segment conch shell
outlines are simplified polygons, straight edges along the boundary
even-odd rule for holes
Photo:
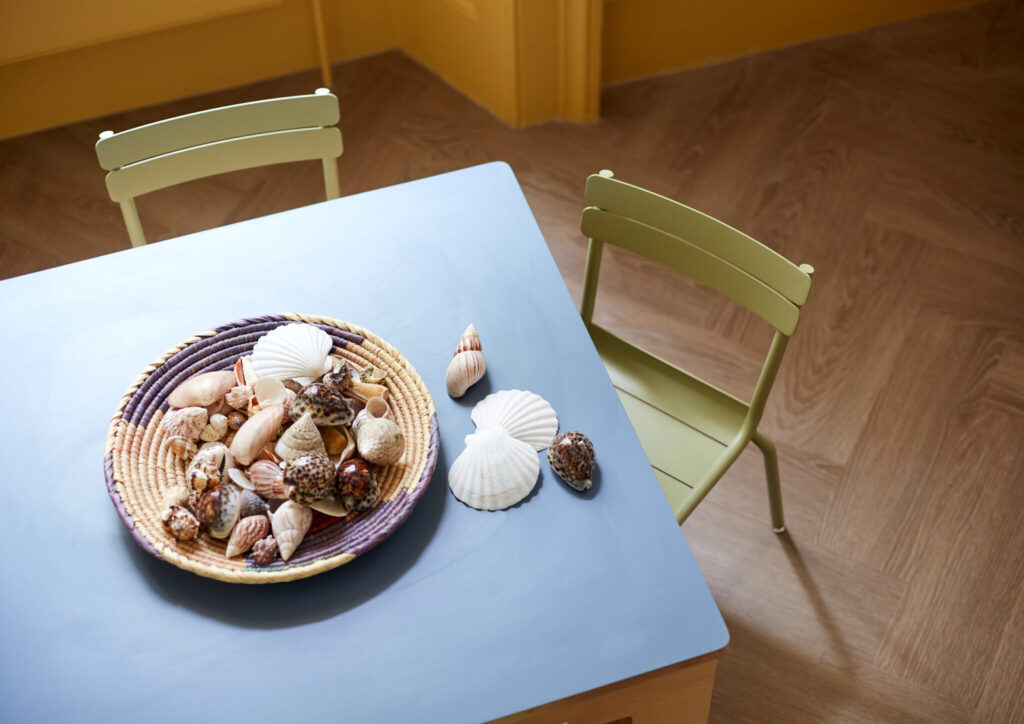
[[[454,398],[458,398],[464,395],[469,388],[483,377],[486,371],[486,363],[482,353],[480,340],[473,324],[470,324],[463,334],[447,369],[446,376],[446,387],[449,395]]]
[[[287,429],[275,445],[274,451],[276,455],[286,461],[290,461],[303,455],[316,452],[326,454],[327,452],[323,438],[313,421],[311,414],[307,413]]]
[[[232,370],[203,373],[189,379],[180,385],[168,396],[167,401],[171,408],[204,407],[214,404],[223,399],[225,395],[236,383],[236,377]]]
[[[200,447],[187,468],[185,475],[187,482],[198,492],[202,492],[211,486],[219,484],[226,475],[226,471],[234,467],[233,457],[229,450],[224,444],[217,442],[207,442]]]
[[[282,504],[276,512],[270,513],[272,530],[282,558],[286,561],[290,558],[311,526],[312,520],[312,512],[309,507],[289,500]]]
[[[284,407],[280,405],[271,405],[260,410],[247,420],[237,432],[231,444],[231,453],[238,462],[243,465],[250,465],[273,438],[281,424],[284,416]]]
[[[266,536],[270,529],[270,524],[266,515],[255,515],[241,518],[233,529],[227,544],[226,555],[229,558],[240,555],[250,550],[256,542]]]

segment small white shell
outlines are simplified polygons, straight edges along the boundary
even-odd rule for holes
[[[209,417],[209,421],[200,434],[200,439],[209,442],[218,441],[224,438],[227,433],[228,427],[227,416],[220,414],[214,414]]]
[[[278,379],[270,377],[266,377],[256,381],[252,388],[253,393],[260,407],[265,407],[274,404],[283,404],[286,400],[289,392],[282,382]]]
[[[282,559],[286,561],[290,558],[311,526],[312,520],[312,510],[308,507],[290,500],[282,504],[276,511],[270,514],[272,528]]]
[[[488,427],[466,437],[466,448],[453,463],[448,474],[449,485],[455,497],[471,507],[483,510],[500,510],[518,503],[532,492],[538,478],[540,467],[539,457],[530,445],[514,438],[501,428]]]
[[[300,323],[284,325],[269,332],[258,340],[254,346],[252,356],[252,369],[259,378],[272,377],[282,380],[294,379],[305,386],[333,368],[329,357],[333,344],[331,338],[324,331],[313,325]]]
[[[551,444],[558,430],[557,415],[549,403],[540,396],[528,391],[518,390],[505,390],[488,395],[474,407],[471,417],[478,429],[495,426],[503,428],[513,437],[530,445],[537,451],[543,450]]]
[[[173,408],[198,407],[205,407],[220,401],[235,384],[236,380],[234,372],[230,370],[203,373],[189,379],[176,387],[167,398],[168,405]]]
[[[453,358],[449,363],[446,374],[446,386],[448,394],[455,399],[464,395],[468,388],[480,380],[486,372],[486,364],[481,349],[480,341],[474,325],[470,324],[463,334],[457,347]]]
[[[356,446],[360,454],[366,461],[380,465],[390,465],[396,463],[401,458],[405,448],[405,442],[403,433],[396,423],[386,418],[367,417],[354,431]]]
[[[314,452],[327,453],[323,438],[313,421],[311,414],[306,413],[286,430],[276,444],[274,450],[276,455],[286,461],[290,461],[305,454]]]

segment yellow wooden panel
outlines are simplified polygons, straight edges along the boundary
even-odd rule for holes
[[[676,0],[606,0],[604,11],[603,83],[618,82],[721,61],[747,54],[820,38],[847,33],[874,26],[975,4],[981,0],[831,0],[780,0],[752,3],[747,0],[719,0],[715,2],[680,2]]]

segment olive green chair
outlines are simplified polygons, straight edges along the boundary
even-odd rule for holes
[[[296,161],[322,159],[327,199],[339,197],[337,161],[343,150],[341,134],[336,126],[340,116],[338,98],[322,87],[312,94],[256,101],[188,114],[116,133],[104,130],[95,147],[101,167],[107,170],[106,183],[111,200],[119,202],[133,247],[144,245],[146,241],[134,200],[137,196],[188,181],[247,168]]]
[[[613,178],[608,170],[587,179],[581,229],[590,238],[580,312],[679,523],[684,521],[751,441],[764,452],[772,526],[777,533],[785,530],[776,451],[772,442],[757,428],[786,346],[797,325],[801,308],[810,293],[812,266],[797,266],[751,238],[721,222],[677,202]],[[592,320],[604,243],[630,250],[703,283],[752,311],[777,330],[750,401],[746,403],[600,327]]]

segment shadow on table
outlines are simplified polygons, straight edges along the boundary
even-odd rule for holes
[[[445,476],[448,466],[443,445],[439,450],[434,476],[409,518],[389,537],[367,553],[340,567],[309,578],[289,582],[257,585],[233,584],[205,578],[177,568],[146,553],[125,529],[123,540],[136,567],[153,590],[167,602],[239,627],[265,629],[288,628],[330,618],[366,602],[393,584],[413,565],[437,530],[447,499]]]

